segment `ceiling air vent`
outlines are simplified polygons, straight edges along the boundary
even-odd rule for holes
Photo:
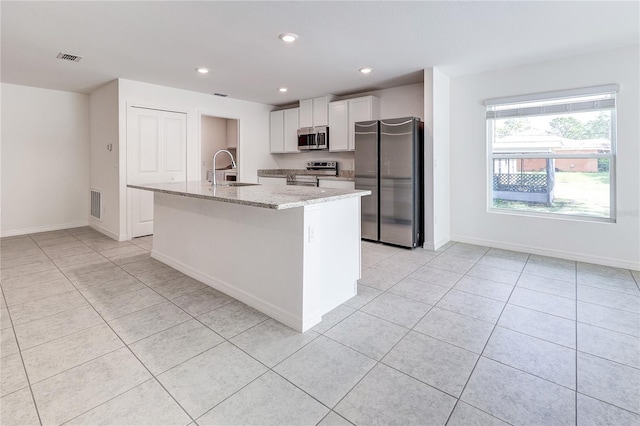
[[[78,62],[83,58],[80,56],[67,53],[60,52],[57,56],[58,59],[60,59],[74,62]]]
[[[227,97],[228,96],[227,94],[219,93],[214,93],[215,96],[223,97]]]

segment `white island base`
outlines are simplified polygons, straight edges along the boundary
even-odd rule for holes
[[[279,210],[156,192],[154,199],[154,233],[152,257],[260,311],[302,333],[319,323],[323,315],[357,294],[357,281],[360,277],[360,197],[355,197]]]

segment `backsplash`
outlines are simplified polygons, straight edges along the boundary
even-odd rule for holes
[[[313,151],[311,152],[281,154],[272,154],[278,169],[306,169],[306,163],[309,161],[334,161],[338,162],[338,170],[354,170],[354,164],[355,156],[354,152],[340,152],[318,151]]]
[[[313,172],[305,170],[307,168],[298,168],[294,169],[257,169],[257,177],[284,177],[294,175],[301,175],[314,174]],[[337,176],[321,176],[322,179],[329,179],[354,180],[354,170],[340,170],[339,168]]]

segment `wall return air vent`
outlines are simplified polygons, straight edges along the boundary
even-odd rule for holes
[[[91,188],[90,198],[90,213],[91,217],[101,221],[102,219],[102,192]]]
[[[57,56],[58,59],[67,60],[65,61],[79,62],[82,58],[82,56],[70,54],[68,53],[60,52]]]

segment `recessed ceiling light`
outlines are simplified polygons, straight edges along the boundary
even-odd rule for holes
[[[288,91],[288,88],[284,87],[282,87],[278,89],[280,93],[281,92],[283,93]]]
[[[279,38],[283,41],[287,43],[291,43],[295,42],[298,38],[298,35],[293,33],[284,33],[279,35]]]
[[[368,74],[372,72],[374,70],[370,67],[362,67],[364,68],[360,68],[359,71],[360,72],[364,74]]]
[[[201,74],[205,74],[209,73],[209,69],[204,67],[198,67],[200,68],[196,68],[196,71]]]

